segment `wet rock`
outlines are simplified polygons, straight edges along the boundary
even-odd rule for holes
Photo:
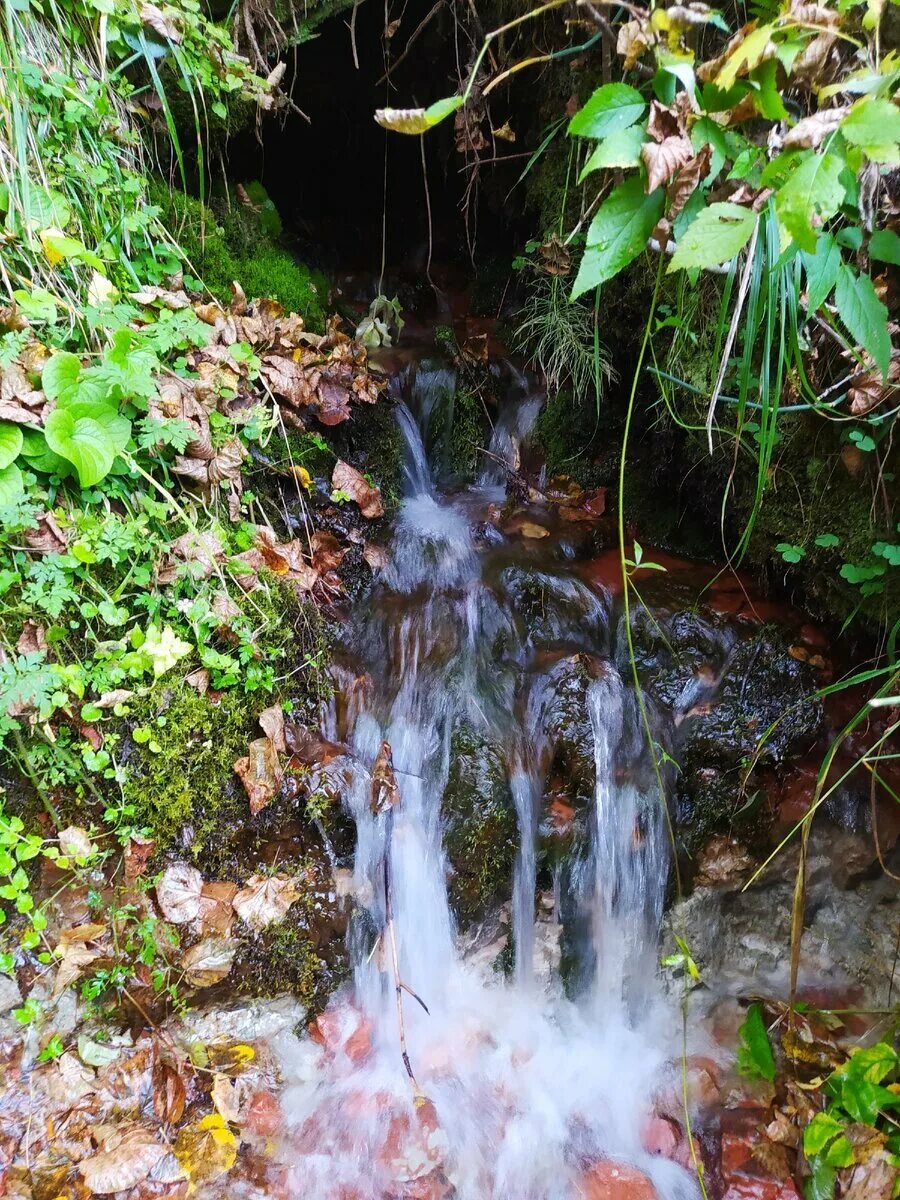
[[[517,846],[517,821],[502,752],[480,733],[468,725],[460,725],[453,733],[450,770],[442,802],[445,850],[453,872],[449,887],[451,903],[462,929],[484,917],[490,907],[511,888],[512,868]]]
[[[697,858],[697,868],[696,885],[708,886],[733,883],[743,878],[754,861],[737,839],[717,835],[705,845]]]
[[[16,980],[8,975],[0,973],[0,1016],[4,1015],[22,1003],[22,997]]]
[[[224,1007],[216,1007],[206,1011],[198,1010],[189,1012],[171,1027],[172,1035],[178,1042],[187,1047],[196,1042],[207,1044],[219,1041],[245,1042],[265,1041],[296,1028],[304,1018],[304,1007],[292,996],[287,995],[268,1000],[250,1000]]]
[[[651,1180],[642,1172],[632,1166],[611,1160],[602,1160],[593,1164],[582,1174],[577,1183],[573,1198],[577,1197],[581,1200],[655,1200],[656,1192]]]
[[[354,1064],[362,1063],[372,1051],[372,1026],[366,1017],[350,1002],[338,1001],[320,1015],[309,1027],[309,1037],[332,1055],[343,1054]]]
[[[784,1148],[768,1141],[765,1135],[768,1111],[751,1107],[725,1111],[722,1117],[721,1172],[725,1190],[723,1200],[801,1200],[791,1175]]]

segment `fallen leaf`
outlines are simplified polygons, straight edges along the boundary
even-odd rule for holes
[[[57,997],[81,976],[85,968],[101,955],[102,951],[98,949],[89,949],[83,945],[71,944],[65,947],[62,954],[54,983],[52,995]]]
[[[210,682],[210,671],[206,668],[198,668],[185,676],[185,683],[196,691],[201,695],[205,695],[209,688]]]
[[[229,1123],[240,1126],[247,1122],[250,1106],[258,1082],[246,1074],[235,1079],[221,1073],[217,1073],[214,1077],[211,1092],[213,1103],[219,1114]]]
[[[280,789],[283,779],[283,769],[280,764],[277,751],[269,736],[253,740],[248,747],[248,755],[234,762],[234,769],[243,783],[249,799],[251,813],[256,814],[264,808],[273,800]]]
[[[320,575],[336,569],[342,561],[346,552],[333,534],[320,530],[315,533],[311,539],[312,555],[312,566]]]
[[[181,960],[181,965],[184,970],[188,983],[195,987],[209,987],[219,982],[227,976],[232,968],[235,956],[235,946],[223,938],[214,936],[204,939],[186,951]]]
[[[370,520],[385,515],[379,490],[367,482],[363,474],[340,458],[334,468],[332,475],[332,486],[334,490],[344,492],[357,503],[363,516]]]
[[[180,1121],[184,1111],[186,1096],[185,1080],[177,1067],[157,1056],[153,1064],[152,1075],[153,1106],[159,1120],[165,1124],[175,1124]]]
[[[126,884],[131,884],[141,877],[150,859],[155,851],[156,843],[154,839],[133,835],[129,840],[124,853],[124,875]]]
[[[316,395],[318,403],[316,407],[316,416],[322,424],[329,427],[341,423],[350,417],[350,407],[349,403],[351,392],[344,384],[328,378],[323,377],[316,390]]]
[[[201,895],[200,914],[201,930],[204,935],[214,933],[224,937],[229,937],[234,919],[233,900],[238,889],[237,885],[228,881],[212,881],[204,884]]]
[[[28,654],[45,653],[47,647],[44,627],[29,619],[24,624],[16,644],[16,649],[19,654]]]
[[[96,1194],[107,1194],[128,1190],[143,1182],[167,1152],[166,1147],[157,1141],[152,1131],[137,1125],[118,1136],[114,1147],[84,1160],[78,1165],[78,1170],[90,1190]]]
[[[253,875],[236,895],[233,902],[235,910],[238,914],[252,929],[259,931],[282,920],[290,907],[298,898],[300,893],[295,879],[282,875],[267,876],[261,875]]]
[[[157,6],[151,3],[143,3],[139,9],[141,20],[163,38],[176,43],[181,42],[181,34],[172,21],[168,20]]]
[[[86,859],[91,857],[94,853],[95,848],[90,838],[84,829],[74,826],[70,826],[59,833],[58,837],[61,852],[67,856],[78,859]]]
[[[40,553],[64,553],[67,547],[68,539],[51,512],[45,511],[36,516],[36,527],[26,530],[24,536],[26,543],[31,550]]]
[[[176,863],[166,868],[156,888],[157,903],[164,917],[175,924],[185,923],[196,918],[200,910],[200,901],[203,879],[199,870],[184,863]]]
[[[373,572],[378,572],[382,570],[389,564],[390,560],[388,552],[381,546],[371,543],[366,543],[363,548],[363,558]]]
[[[220,1177],[230,1171],[237,1158],[237,1140],[220,1114],[215,1113],[178,1130],[173,1152],[194,1186],[200,1182],[207,1182]]]

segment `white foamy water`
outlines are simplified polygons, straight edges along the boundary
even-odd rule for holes
[[[511,548],[480,536],[471,497],[442,498],[431,476],[418,422],[431,417],[435,399],[413,388],[398,417],[407,443],[407,492],[380,587],[365,604],[354,635],[356,676],[367,671],[372,685],[352,690],[341,707],[343,727],[328,731],[349,741],[354,755],[349,800],[358,835],[353,887],[357,905],[349,935],[354,981],[324,1017],[335,1029],[336,1052],[306,1039],[285,1059],[287,1138],[278,1155],[289,1164],[289,1194],[305,1200],[577,1200],[586,1168],[602,1157],[633,1165],[650,1176],[663,1200],[688,1200],[694,1189],[687,1171],[642,1149],[641,1128],[666,1077],[672,1029],[654,983],[657,931],[668,867],[661,799],[651,784],[635,702],[612,662],[608,602],[558,562],[516,563],[540,585],[545,607],[539,633],[525,620],[503,558]],[[473,968],[460,956],[448,892],[440,808],[450,769],[452,735],[464,725],[503,750],[521,839],[511,891],[515,964],[509,976]],[[560,984],[547,993],[534,979],[534,915],[540,810],[554,749],[548,719],[566,662],[582,651],[592,673],[580,716],[593,746],[594,788],[576,838],[572,871],[554,881],[570,912],[572,936],[582,962],[575,994],[567,999]],[[384,740],[390,743],[401,799],[390,815],[372,813],[370,769]],[[503,414],[497,425],[512,446],[534,414]],[[405,1045],[414,1080],[403,1063],[398,973]],[[393,921],[388,928],[385,879],[386,861]]]

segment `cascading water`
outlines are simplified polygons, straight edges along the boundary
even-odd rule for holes
[[[397,1197],[470,1200],[577,1200],[589,1165],[605,1159],[641,1170],[666,1200],[694,1194],[688,1172],[642,1148],[641,1127],[665,1078],[668,1026],[652,980],[656,933],[667,871],[661,797],[648,780],[643,736],[632,693],[612,661],[610,599],[585,584],[561,556],[508,543],[485,519],[497,460],[514,454],[533,411],[501,415],[491,463],[477,488],[452,496],[440,494],[429,469],[418,418],[427,421],[444,376],[410,376],[397,416],[407,444],[406,494],[390,546],[390,559],[357,627],[329,736],[350,744],[350,803],[358,834],[353,884],[356,909],[349,934],[354,966],[352,995],[338,998],[326,1018],[355,1034],[338,1052],[306,1040],[287,1064],[286,1114],[292,1131],[284,1156],[290,1164],[290,1194],[308,1200],[386,1200]],[[441,816],[454,732],[465,725],[503,748],[521,836],[512,904],[516,967],[510,980],[476,968],[460,956],[448,894]],[[539,988],[533,974],[537,829],[554,746],[548,715],[562,669],[578,654],[592,676],[585,698],[594,751],[593,803],[573,869],[557,886],[587,937],[581,951],[590,977],[574,1000]],[[384,740],[391,746],[400,799],[389,816],[372,811],[372,768]],[[513,583],[524,576],[541,586],[543,610],[538,624],[525,622]],[[401,1053],[405,1044],[415,1081],[408,1076]]]

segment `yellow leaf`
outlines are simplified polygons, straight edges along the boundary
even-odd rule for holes
[[[43,250],[46,257],[51,266],[55,266],[62,262],[64,257],[55,244],[56,239],[61,239],[66,237],[63,231],[53,227],[49,227],[39,232],[39,235]]]
[[[192,1191],[198,1182],[213,1180],[227,1173],[234,1165],[237,1155],[237,1140],[221,1115],[215,1112],[181,1129],[176,1137],[174,1152],[180,1164],[189,1178]]]
[[[252,1046],[238,1043],[234,1044],[221,1045],[211,1044],[207,1046],[208,1060],[210,1066],[214,1069],[221,1072],[238,1072],[256,1057],[256,1052]]]
[[[311,490],[313,483],[312,477],[307,469],[301,466],[296,469],[296,474],[298,479],[301,484],[307,491]]]

